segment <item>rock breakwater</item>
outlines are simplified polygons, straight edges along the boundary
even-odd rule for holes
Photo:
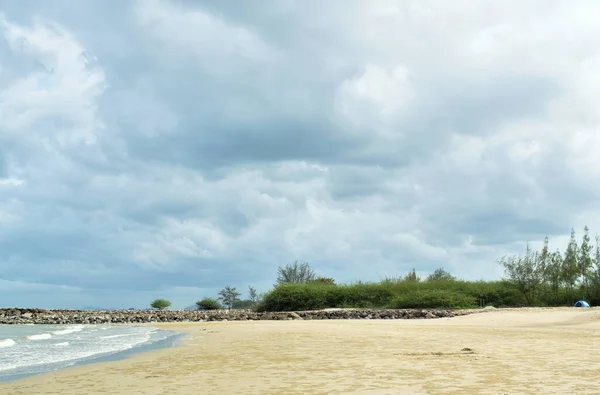
[[[184,310],[52,310],[17,308],[0,309],[0,324],[125,324],[175,322],[241,321],[270,320],[309,320],[362,319],[429,319],[453,317],[462,314],[447,310],[408,310],[349,309],[288,312],[254,312],[250,310],[222,310],[208,311]]]

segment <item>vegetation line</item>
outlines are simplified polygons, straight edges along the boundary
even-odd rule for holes
[[[248,291],[248,299],[240,300],[241,293],[234,287],[228,286],[221,290],[217,299],[206,298],[196,303],[199,309],[211,310],[223,308],[221,302],[229,309],[251,308],[257,311],[297,311],[330,308],[392,308],[397,309],[422,308],[467,309],[487,306],[502,307],[547,306],[572,306],[576,300],[585,299],[593,305],[600,304],[600,236],[596,236],[594,246],[591,242],[587,225],[580,244],[576,240],[575,230],[571,230],[571,237],[564,254],[559,250],[550,253],[548,238],[545,238],[542,250],[534,252],[528,243],[524,253],[501,257],[497,262],[504,267],[505,278],[495,281],[467,281],[458,279],[442,268],[436,270],[424,279],[419,278],[414,269],[401,278],[387,278],[379,282],[359,282],[339,285],[331,278],[317,276],[309,264],[296,262],[279,268],[277,281],[273,289],[261,295],[251,286]],[[171,305],[167,300],[159,299],[153,302],[152,307],[165,308]]]

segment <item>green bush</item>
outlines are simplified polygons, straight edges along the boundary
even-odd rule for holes
[[[223,308],[222,306],[217,299],[211,298],[205,298],[195,303],[197,306],[199,310],[218,310]]]
[[[346,307],[380,307],[386,305],[393,298],[394,294],[390,288],[376,284],[359,284],[338,286],[329,284],[304,283],[306,284],[281,284],[265,295],[263,302],[256,309],[260,311],[292,311],[313,310],[325,308]]]
[[[359,284],[354,284],[336,287],[338,289],[331,292],[336,294],[334,299],[333,294],[330,300],[336,306],[329,306],[332,307],[354,307],[358,308],[381,307],[387,305],[394,296],[395,295],[393,289],[385,284],[369,283],[357,283]]]
[[[445,308],[449,309],[468,308],[473,308],[477,307],[477,299],[471,295],[454,291],[437,289],[426,289],[422,290],[418,290],[396,296],[391,302],[390,307],[398,309],[419,308]]]
[[[266,294],[264,300],[256,307],[256,311],[295,311],[342,307],[365,308],[382,308],[386,307],[403,308],[470,308],[488,305],[499,307],[518,307],[526,305],[526,301],[514,284],[506,281],[465,281],[446,278],[418,282],[400,279],[387,279],[378,283],[359,283],[343,285],[337,285],[324,283],[280,284]],[[548,304],[551,297],[550,291],[541,286],[536,303],[541,304]]]
[[[491,282],[477,281],[479,282],[463,282],[466,286],[462,288],[471,295],[482,301],[484,305],[492,305],[496,307],[519,307],[524,306],[526,302],[523,296],[513,284],[506,282],[499,281]]]
[[[273,290],[265,295],[264,299],[259,308],[268,311],[295,311],[320,309],[329,307],[326,302],[326,294],[328,288],[334,288],[330,285],[298,283],[282,283]]]

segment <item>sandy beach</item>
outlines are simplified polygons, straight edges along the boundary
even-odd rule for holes
[[[227,322],[157,325],[191,334],[179,347],[139,354],[125,360],[81,366],[0,385],[0,394],[59,394],[63,395],[100,394],[415,394],[599,394],[600,363],[597,358],[600,342],[600,309],[534,309],[500,310],[459,317],[433,320],[266,321],[252,322]]]

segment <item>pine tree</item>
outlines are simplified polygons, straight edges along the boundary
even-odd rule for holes
[[[560,287],[562,279],[562,267],[564,259],[561,252],[557,249],[555,252],[550,255],[549,262],[545,269],[545,277],[546,281],[550,284],[553,294],[554,304],[558,304],[559,300],[559,295]]]
[[[596,235],[595,240],[595,245],[593,263],[594,264],[593,269],[594,269],[590,275],[590,280],[592,287],[591,291],[593,292],[594,297],[598,297],[600,294],[600,236]]]
[[[573,295],[573,290],[579,276],[578,257],[578,248],[574,229],[572,229],[569,243],[565,252],[562,268],[562,279],[564,283],[569,290],[569,295],[572,299]]]
[[[587,296],[587,292],[589,287],[589,276],[593,266],[593,260],[591,256],[592,251],[592,247],[590,244],[589,229],[586,225],[584,229],[584,234],[581,245],[578,250],[578,258],[577,262],[578,270],[580,276],[580,280],[583,287],[583,296],[584,300]]]
[[[548,237],[545,237],[543,247],[541,252],[537,256],[539,261],[538,265],[538,269],[541,276],[541,284],[544,285],[550,282],[547,275],[548,269],[551,263],[551,255],[549,251],[549,242]]]

